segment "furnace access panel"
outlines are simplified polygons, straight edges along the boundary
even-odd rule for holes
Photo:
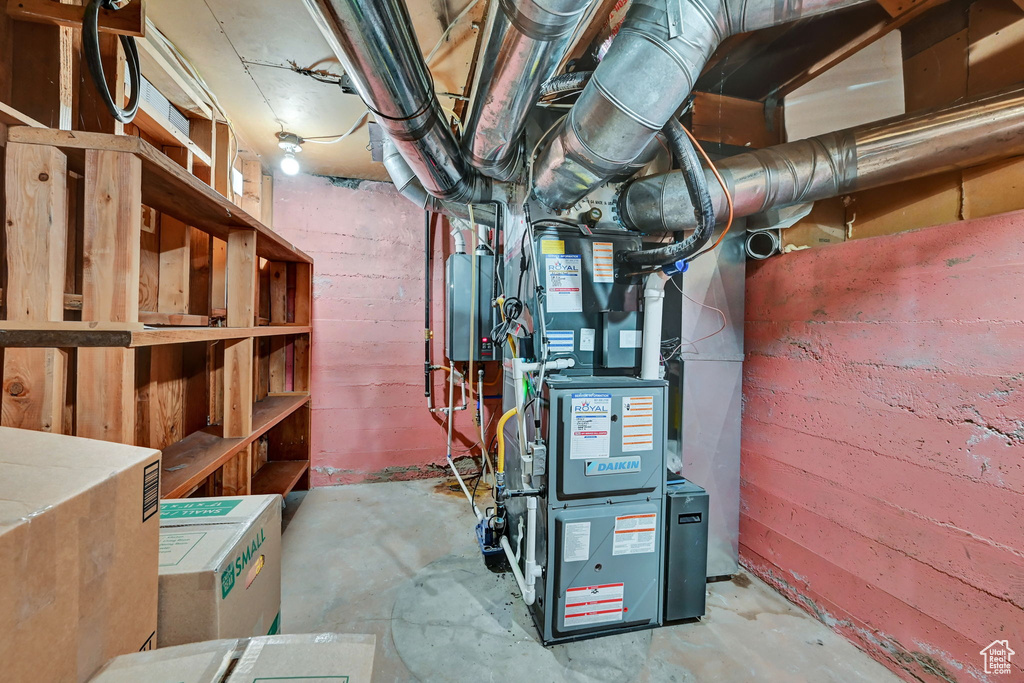
[[[547,476],[550,488],[550,504],[591,504],[594,497],[637,496],[662,497],[665,477],[665,419],[666,383],[659,380],[642,380],[626,377],[568,377],[556,376],[546,382],[548,411],[547,418],[549,452]]]

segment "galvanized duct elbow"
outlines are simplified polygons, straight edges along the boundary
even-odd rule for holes
[[[495,6],[491,33],[479,63],[480,72],[473,106],[467,122],[463,146],[470,163],[484,174],[503,181],[509,180],[519,168],[519,141],[525,126],[527,117],[538,98],[543,84],[553,73],[568,47],[572,35],[592,0],[535,0],[518,4],[512,0],[500,0]]]
[[[446,124],[444,113],[434,93],[432,79],[420,52],[410,18],[402,0],[304,0],[306,7],[353,82],[363,101],[392,140],[425,190],[435,197],[456,202],[487,202],[492,197],[490,180],[468,172],[460,155],[455,138]]]
[[[616,38],[559,131],[539,156],[534,168],[534,192],[541,201],[555,210],[568,208],[632,163],[683,104],[700,72],[721,41],[731,34],[755,30],[867,2],[871,0],[644,0],[633,0]]]
[[[1018,86],[960,105],[886,120],[730,157],[716,164],[733,197],[736,217],[758,214],[769,209],[830,198],[847,192],[862,190],[1024,154],[1024,88]],[[689,230],[695,228],[692,203],[684,180],[678,171],[636,179],[620,194],[619,217],[626,227],[645,232]],[[719,221],[727,215],[726,197],[710,171],[706,171],[712,202]]]
[[[427,193],[397,149],[391,138],[385,138],[383,145],[383,164],[399,193],[422,209],[460,219],[470,220],[468,205],[439,199]],[[476,223],[492,227],[496,224],[497,209],[494,205],[475,206],[473,217]]]

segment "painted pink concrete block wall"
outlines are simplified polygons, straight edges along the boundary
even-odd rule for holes
[[[441,475],[445,460],[445,430],[426,408],[423,377],[424,303],[423,267],[424,239],[423,213],[396,192],[391,184],[367,181],[336,181],[318,176],[276,177],[274,197],[275,229],[314,258],[312,373],[312,482],[314,486]],[[435,228],[432,328],[435,332],[434,363],[443,365],[443,245],[450,241],[444,227]],[[476,441],[470,410],[456,413],[456,424],[465,431],[457,444],[460,452]],[[440,373],[435,373],[435,405],[446,405],[447,394]]]
[[[748,273],[740,550],[745,565],[822,621],[849,638],[908,681],[1024,681],[1024,411],[1024,212],[789,254],[752,267]],[[994,640],[1006,640],[1018,653],[1012,676],[986,676],[981,650]]]

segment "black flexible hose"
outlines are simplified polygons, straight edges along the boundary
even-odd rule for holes
[[[575,72],[553,77],[542,84],[540,95],[542,97],[579,90],[582,90],[590,79],[594,72],[592,71],[583,71],[581,72]]]
[[[425,270],[424,284],[425,290],[424,302],[425,322],[424,332],[425,338],[425,359],[424,363],[425,383],[425,396],[429,398],[432,392],[432,386],[431,369],[432,365],[431,350],[431,279],[432,275],[431,262],[432,254],[431,221],[432,214],[429,210],[425,210]]]
[[[621,252],[620,257],[622,261],[630,266],[649,266],[666,267],[690,259],[709,241],[713,234],[716,223],[716,216],[708,188],[708,184],[695,149],[679,121],[672,117],[663,130],[671,145],[674,153],[680,161],[681,169],[684,176],[696,219],[696,228],[690,237],[663,247],[648,250]]]
[[[120,123],[130,123],[134,118],[138,110],[141,90],[141,72],[139,56],[134,37],[123,35],[119,36],[125,55],[131,86],[128,107],[123,110],[114,100],[106,81],[99,42],[99,12],[101,8],[116,10],[121,8],[112,0],[90,0],[85,10],[82,27],[83,50],[90,73],[95,86],[111,115]]]

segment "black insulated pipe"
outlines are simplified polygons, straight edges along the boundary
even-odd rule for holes
[[[429,398],[432,393],[432,386],[431,369],[432,365],[431,350],[431,266],[432,260],[431,213],[428,209],[424,212],[425,222],[425,265],[424,290],[425,294],[424,303],[425,322],[424,326],[425,350],[424,372],[425,376],[425,396]]]
[[[663,130],[675,155],[679,160],[681,169],[694,211],[696,228],[690,236],[666,246],[647,250],[620,252],[620,259],[630,267],[645,266],[666,267],[691,258],[707,244],[713,234],[716,223],[715,211],[711,199],[707,181],[696,150],[679,121],[673,117],[668,122]],[[624,190],[620,196],[626,195]]]

